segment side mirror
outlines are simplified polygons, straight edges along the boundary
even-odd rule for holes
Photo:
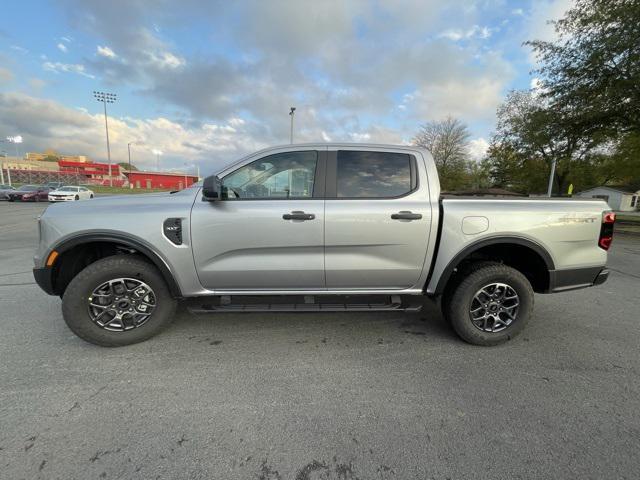
[[[215,175],[204,178],[202,191],[203,197],[203,201],[219,201],[221,198],[222,183],[219,177]]]

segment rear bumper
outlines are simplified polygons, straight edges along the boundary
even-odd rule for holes
[[[554,270],[549,272],[549,292],[554,293],[585,288],[604,283],[608,278],[610,271],[603,267],[590,267],[588,268],[562,270]]]
[[[44,268],[34,268],[33,271],[34,277],[36,282],[40,287],[45,292],[50,295],[55,295],[53,284],[53,269],[46,267]]]

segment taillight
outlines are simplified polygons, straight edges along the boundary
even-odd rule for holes
[[[609,212],[603,212],[602,217],[602,222],[598,244],[601,249],[608,250],[610,247],[612,242],[614,229],[615,218],[616,216],[614,212],[607,211]]]

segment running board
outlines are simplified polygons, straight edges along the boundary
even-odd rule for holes
[[[384,296],[359,295],[345,296],[330,296],[279,296],[275,297],[253,296],[221,296],[193,299],[189,300],[187,307],[190,312],[194,314],[244,312],[299,312],[303,313],[318,312],[335,312],[394,311],[417,312],[422,309],[423,298],[419,296],[408,296],[402,297],[398,295]]]

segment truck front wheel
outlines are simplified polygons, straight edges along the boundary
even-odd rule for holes
[[[159,271],[151,264],[133,255],[117,255],[104,258],[92,263],[74,277],[65,290],[62,301],[62,310],[64,319],[69,328],[83,340],[97,345],[111,347],[122,346],[141,342],[157,334],[169,324],[173,319],[177,302],[171,295],[167,286]]]
[[[534,293],[530,283],[523,274],[511,267],[497,263],[483,262],[468,270],[466,277],[456,284],[451,292],[444,297],[443,309],[446,316],[459,336],[464,340],[472,344],[488,346],[502,343],[514,337],[523,330],[532,312],[534,301]]]

